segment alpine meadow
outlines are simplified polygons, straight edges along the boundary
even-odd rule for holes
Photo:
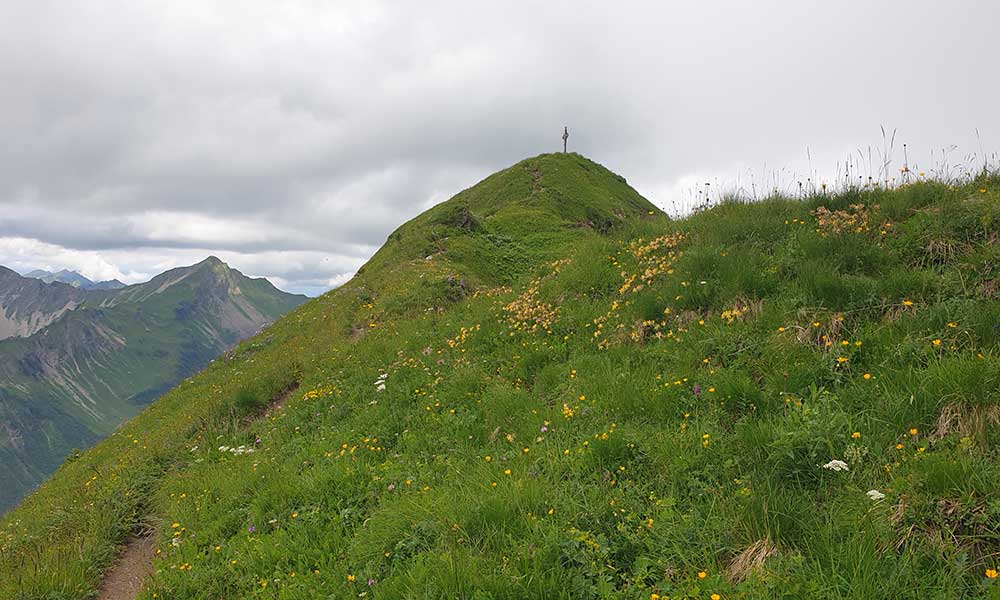
[[[350,282],[298,307],[173,389],[97,445],[67,460],[48,481],[0,520],[0,597],[20,600],[105,598],[118,568],[142,580],[141,600],[223,599],[696,599],[787,598],[1000,599],[1000,178],[989,172],[954,182],[915,177],[903,186],[865,185],[793,198],[776,196],[751,203],[727,201],[673,220],[632,189],[624,178],[574,152],[532,157],[487,178],[399,227]]]

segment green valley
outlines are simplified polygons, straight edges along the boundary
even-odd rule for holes
[[[50,474],[71,454],[94,444],[163,393],[245,337],[249,337],[306,298],[279,291],[265,280],[248,278],[212,257],[195,266],[171,270],[143,284],[110,290],[84,290],[62,283],[44,283],[4,269],[0,276],[0,313],[10,335],[0,341],[0,465],[0,510],[9,507]]]

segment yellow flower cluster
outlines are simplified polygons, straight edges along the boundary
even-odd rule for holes
[[[827,207],[821,206],[811,212],[818,222],[816,230],[823,238],[832,235],[839,235],[845,233],[864,233],[870,230],[870,216],[864,204],[852,204],[845,210],[830,211]],[[885,225],[880,233],[884,233]]]
[[[538,286],[531,286],[516,299],[502,308],[507,314],[507,322],[515,330],[533,333],[540,329],[551,334],[551,328],[557,320],[558,308],[550,304],[538,300]]]
[[[333,385],[328,385],[326,386],[322,386],[308,391],[303,395],[303,399],[314,399],[340,393],[337,387]]]
[[[454,337],[447,340],[446,342],[449,347],[453,349],[462,345],[472,333],[480,330],[480,324],[469,327],[461,327],[459,334]]]
[[[619,290],[619,295],[624,295],[630,292],[635,293],[641,291],[645,285],[650,285],[660,274],[673,274],[672,266],[678,256],[674,249],[684,240],[683,235],[678,233],[660,236],[648,241],[641,239],[635,240],[629,244],[627,250],[636,263],[638,268],[637,273],[631,274],[623,270],[621,274],[623,283]]]
[[[745,313],[745,309],[738,306],[734,306],[734,307],[723,311],[720,316],[729,324],[743,317]]]

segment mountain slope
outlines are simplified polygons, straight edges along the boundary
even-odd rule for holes
[[[50,285],[37,279],[24,277],[5,267],[0,266],[0,340],[12,337],[27,337],[56,320],[66,312],[75,308],[81,303],[84,296],[80,289],[61,283]]]
[[[183,378],[203,367],[214,357],[302,302],[302,297],[278,291],[265,280],[249,279],[213,257],[193,266],[169,271],[145,283],[114,291],[80,291],[63,283],[47,284],[7,273],[0,285],[10,303],[10,322],[22,323],[22,331],[37,326],[31,335],[0,340],[0,412],[4,424],[0,432],[0,462],[6,467],[0,475],[0,508],[6,507],[55,470],[72,448],[87,448]]]
[[[995,598],[1000,486],[1000,347],[996,327],[1000,319],[1000,182],[987,176],[962,187],[923,182],[895,190],[869,189],[799,201],[777,198],[754,205],[727,204],[672,222],[605,169],[577,155],[543,155],[512,166],[399,228],[352,282],[300,307],[164,396],[97,446],[67,464],[0,523],[0,594],[24,598],[82,598],[94,591],[128,533],[153,528],[158,552],[141,598],[711,598]]]

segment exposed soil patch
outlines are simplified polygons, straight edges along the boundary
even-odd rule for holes
[[[139,593],[147,576],[152,572],[155,549],[155,537],[150,533],[141,536],[133,534],[128,540],[124,548],[113,566],[108,572],[98,596],[98,600],[133,600]]]
[[[294,382],[285,390],[275,397],[268,407],[257,419],[265,419],[271,417],[273,414],[282,410],[292,395],[299,387],[299,382]]]

